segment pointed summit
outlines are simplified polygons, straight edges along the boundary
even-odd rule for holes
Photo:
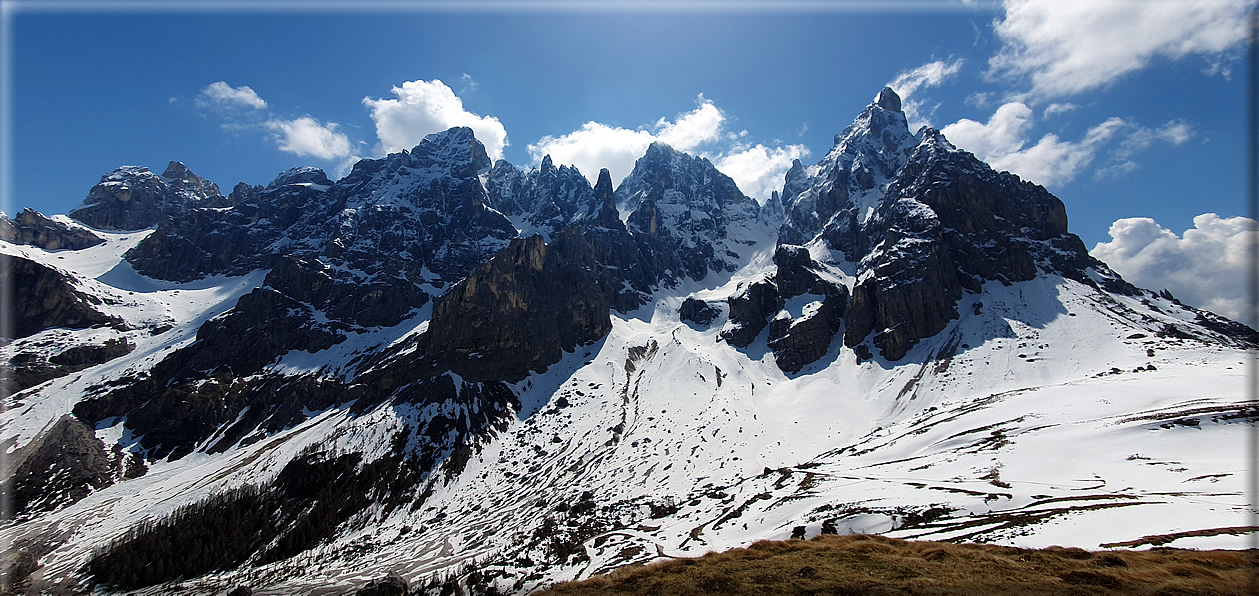
[[[602,168],[599,173],[598,179],[593,191],[595,199],[598,203],[597,211],[592,219],[596,226],[616,230],[625,230],[625,225],[621,222],[616,206],[616,200],[608,168]]]
[[[878,94],[875,101],[876,105],[886,110],[897,112],[902,112],[902,107],[901,98],[889,87],[885,86]]]
[[[161,176],[170,179],[182,179],[186,180],[196,178],[183,162],[175,161],[170,161],[166,169]]]

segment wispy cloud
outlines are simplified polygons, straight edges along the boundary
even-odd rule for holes
[[[1195,133],[1191,126],[1181,120],[1169,121],[1169,122],[1158,128],[1133,127],[1123,139],[1112,155],[1112,163],[1097,170],[1094,176],[1099,179],[1117,177],[1140,169],[1140,165],[1133,157],[1157,144],[1180,145],[1192,138]]]
[[[1246,42],[1246,13],[1252,2],[1248,0],[1159,1],[1135,0],[1004,0],[1004,15],[992,25],[1003,46],[989,61],[989,73],[997,77],[1030,82],[1030,89],[1022,99],[1035,101],[1073,95],[1102,87],[1131,72],[1145,68],[1158,58],[1176,59],[1191,55],[1199,55],[1217,61],[1221,54]]]
[[[1041,117],[1047,119],[1053,116],[1070,112],[1079,108],[1076,104],[1068,103],[1053,103],[1047,106],[1046,105]]]
[[[887,84],[901,97],[903,109],[912,131],[924,125],[930,125],[929,114],[925,114],[923,109],[924,101],[913,97],[921,89],[939,86],[958,73],[964,64],[964,59],[957,59],[932,61],[910,70],[901,72]]]
[[[1053,133],[1045,134],[1033,144],[1034,111],[1022,102],[1009,102],[999,107],[985,123],[964,119],[944,127],[942,133],[958,147],[968,150],[997,169],[1011,171],[1028,180],[1050,187],[1063,185],[1072,181],[1101,156],[1103,165],[1095,171],[1098,177],[1121,175],[1139,168],[1133,157],[1156,143],[1181,144],[1193,136],[1192,128],[1183,121],[1173,121],[1153,130],[1113,116],[1089,128],[1078,141],[1065,140]]]

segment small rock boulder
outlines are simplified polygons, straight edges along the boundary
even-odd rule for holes
[[[689,297],[684,300],[679,310],[680,320],[693,322],[698,325],[709,325],[719,316],[719,312],[706,302],[693,297]]]
[[[378,578],[372,580],[356,592],[356,596],[406,596],[409,592],[408,582],[398,573],[391,571],[388,575]]]

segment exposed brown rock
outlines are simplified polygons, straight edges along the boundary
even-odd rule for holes
[[[429,349],[440,369],[448,369],[470,381],[521,380],[531,371],[542,371],[561,358],[561,350],[573,351],[577,346],[599,340],[611,330],[610,305],[598,282],[596,261],[589,245],[576,228],[566,228],[549,246],[538,236],[516,240],[450,290],[435,307],[428,333]]]

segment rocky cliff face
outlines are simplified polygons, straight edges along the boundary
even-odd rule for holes
[[[515,241],[449,291],[435,308],[424,348],[435,357],[438,370],[449,369],[469,381],[520,381],[531,371],[539,371],[560,360],[561,350],[571,352],[578,346],[598,340],[611,331],[610,302],[599,285],[598,266],[590,246],[575,227],[567,227],[548,246],[539,235]]]
[[[645,155],[637,161],[633,170],[615,191],[621,211],[629,213],[626,225],[641,241],[656,269],[666,278],[702,280],[710,272],[732,272],[738,267],[739,256],[727,244],[732,227],[756,221],[760,210],[756,202],[741,193],[731,178],[718,171],[707,159],[682,153],[658,141],[649,146]]]
[[[70,416],[64,416],[34,445],[21,453],[21,459],[14,469],[6,471],[6,479],[0,483],[0,493],[12,504],[14,516],[24,516],[43,511],[51,511],[78,501],[91,492],[109,486],[121,478],[141,473],[134,463],[120,452],[109,454],[105,446],[86,425]]]
[[[60,351],[52,352],[44,346],[36,345],[24,346],[20,349],[10,351],[8,355],[8,366],[0,370],[0,383],[6,383],[9,391],[16,393],[38,385],[48,380],[64,376],[114,359],[129,354],[136,346],[124,338],[111,338],[97,343],[81,343]]]
[[[105,240],[87,230],[54,220],[34,210],[27,208],[11,219],[6,215],[0,213],[0,239],[15,244],[33,245],[48,251],[63,250],[76,250],[96,246]]]
[[[121,319],[101,312],[102,302],[99,298],[77,290],[72,278],[61,272],[27,259],[8,255],[0,255],[4,268],[10,272],[13,291],[13,323],[12,334],[14,338],[22,338],[52,327],[85,328],[100,325],[123,325]]]

